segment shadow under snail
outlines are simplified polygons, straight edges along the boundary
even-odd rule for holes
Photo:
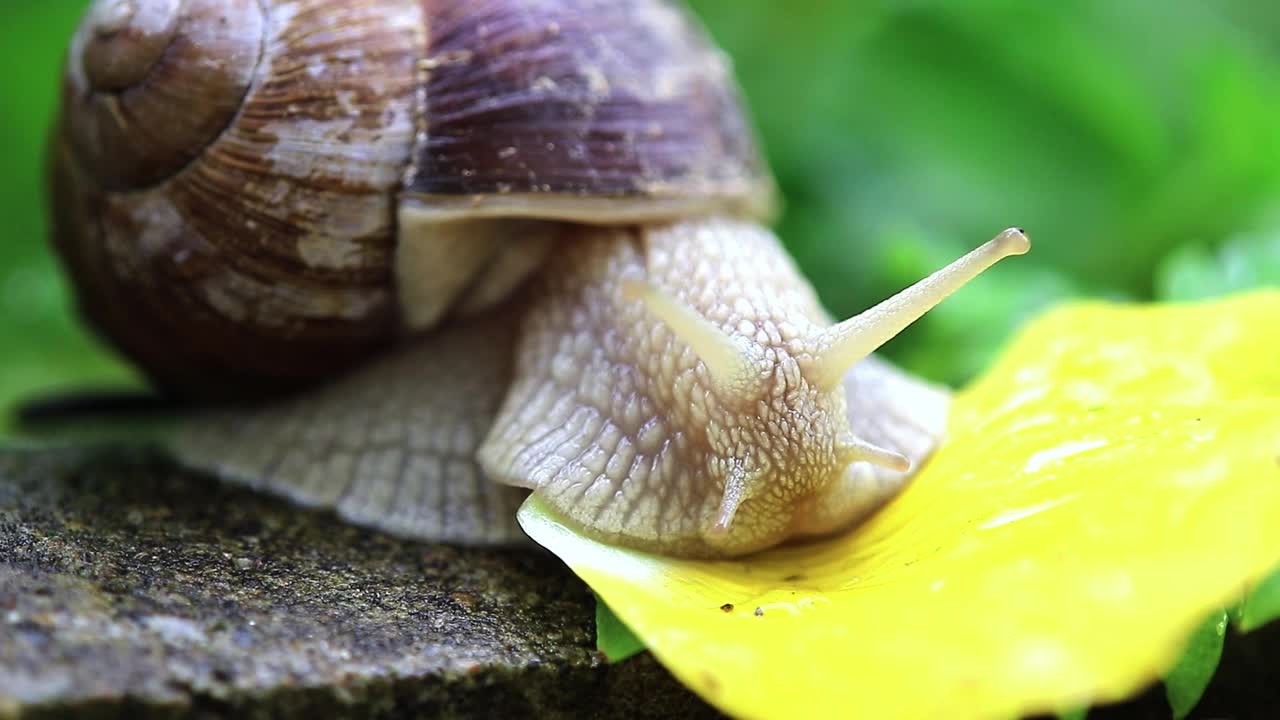
[[[608,542],[683,557],[730,557],[852,526],[896,494],[937,444],[945,427],[949,394],[869,356],[876,348],[992,263],[1030,248],[1023,231],[1011,228],[944,269],[852,319],[835,324],[766,226],[774,192],[725,58],[681,6],[654,0],[96,0],[72,41],[52,155],[54,242],[75,285],[82,313],[167,395],[204,402],[254,399],[249,406],[216,405],[185,420],[172,451],[184,463],[392,533],[457,543],[508,543],[522,538],[513,516],[527,490],[537,493],[571,525]]]

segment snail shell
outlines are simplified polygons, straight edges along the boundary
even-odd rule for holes
[[[604,0],[97,0],[71,42],[55,158],[55,236],[87,317],[159,385],[171,393],[219,398],[300,385],[330,376],[409,331],[429,328],[453,308],[477,309],[507,293],[538,263],[549,244],[546,221],[636,222],[718,211],[760,216],[767,211],[771,187],[739,105],[727,61],[680,8],[659,0],[620,3]]]
[[[569,524],[607,541],[674,555],[725,558],[850,526],[893,496],[935,445],[945,424],[948,395],[867,355],[951,292],[1002,257],[1027,251],[1026,236],[1015,228],[865,314],[834,325],[774,236],[758,224],[769,212],[772,189],[723,56],[679,7],[656,0],[98,0],[73,41],[54,156],[54,236],[88,318],[167,393],[205,398],[260,397],[310,384],[320,387],[252,407],[203,413],[187,420],[172,450],[185,463],[395,533],[451,542],[503,543],[520,537],[512,516],[526,489],[540,494]]]

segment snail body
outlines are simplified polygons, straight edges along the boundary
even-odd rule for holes
[[[724,558],[847,527],[893,496],[939,440],[945,423],[947,393],[867,357],[876,347],[992,262],[1027,249],[1025,234],[1013,229],[886,303],[835,325],[764,223],[773,191],[724,58],[680,8],[662,0],[266,0],[98,0],[73,41],[54,162],[54,238],[89,320],[169,394],[201,399],[259,399],[253,407],[205,411],[188,420],[173,450],[182,461],[394,533],[455,542],[508,542],[519,536],[512,517],[525,489],[540,493],[567,521],[607,541],[674,555]]]

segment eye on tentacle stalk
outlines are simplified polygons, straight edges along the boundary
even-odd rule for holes
[[[182,462],[396,534],[461,543],[502,544],[521,539],[512,517],[525,488],[539,493],[567,522],[604,541],[667,554],[696,557],[733,557],[799,538],[831,533],[855,524],[897,494],[942,439],[949,400],[948,391],[917,379],[866,353],[1002,256],[1026,251],[1026,237],[1013,230],[868,312],[834,326],[771,232],[747,221],[711,219],[615,228],[566,225],[550,262],[527,289],[483,317],[450,325],[313,393],[257,408],[214,411],[188,420],[172,450]]]
[[[542,275],[518,342],[514,383],[478,456],[487,474],[502,482],[532,489],[572,523],[602,540],[667,554],[696,557],[736,557],[792,538],[832,532],[857,522],[896,494],[939,442],[944,428],[948,394],[868,355],[997,260],[1029,250],[1027,235],[1014,227],[873,309],[833,326],[774,235],[752,223],[715,219],[629,229],[584,229]]]
[[[520,541],[511,515],[524,493],[491,481],[535,490],[573,524],[611,542],[677,555],[726,557],[850,525],[892,495],[936,444],[945,420],[946,394],[865,355],[1002,254],[1026,250],[1017,231],[862,316],[834,326],[766,225],[774,189],[724,56],[680,4],[669,0],[485,0],[98,0],[71,44],[52,156],[53,236],[87,317],[163,391],[175,398],[249,402],[188,418],[171,449],[180,462],[391,532],[439,541],[490,544]]]

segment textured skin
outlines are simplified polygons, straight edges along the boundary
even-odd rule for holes
[[[899,477],[852,469],[837,440],[848,430],[844,391],[821,392],[803,376],[815,332],[829,321],[771,234],[753,224],[721,220],[607,229],[570,225],[539,271],[547,241],[530,238],[517,257],[502,246],[526,218],[623,225],[721,212],[747,217],[766,215],[771,187],[737,97],[728,62],[677,4],[660,0],[135,0],[148,6],[130,25],[82,27],[69,58],[59,141],[53,146],[54,234],[86,314],[166,391],[197,396],[257,395],[325,380],[399,338],[405,321],[424,328],[450,312],[488,307],[534,271],[542,278],[521,336],[517,381],[482,457],[493,478],[544,493],[571,519],[615,541],[689,556],[739,554],[857,517],[896,489]],[[191,464],[396,532],[464,542],[510,538],[514,493],[484,488],[471,456],[506,387],[510,333],[483,324],[428,337],[311,395],[254,411],[210,415],[191,424],[178,453]],[[753,394],[714,389],[698,359],[638,303],[623,301],[619,283],[629,276],[651,281],[731,332],[750,340],[765,369]],[[433,290],[442,256],[430,244],[444,221],[474,229],[475,215],[504,219],[467,271]],[[917,460],[928,449],[929,422],[887,414],[855,397],[856,417],[884,417],[907,433],[885,432],[890,444]],[[747,498],[726,535],[705,533],[733,473],[747,475]]]
[[[488,482],[474,461],[475,450],[488,429],[509,381],[515,324],[509,314],[480,317],[382,358],[324,388],[287,401],[277,401],[259,409],[212,412],[188,421],[172,449],[183,464],[213,472],[228,480],[281,495],[305,506],[332,508],[346,520],[401,535],[464,544],[507,544],[524,540],[513,518],[525,492]]]
[[[607,541],[674,555],[723,556],[748,553],[800,535],[829,532],[864,516],[901,488],[905,476],[847,460],[836,443],[851,427],[918,463],[932,450],[945,419],[946,395],[905,377],[878,361],[856,367],[846,385],[824,393],[804,378],[803,368],[812,351],[812,337],[830,321],[772,233],[749,223],[721,219],[625,229],[583,229],[575,240],[562,246],[544,272],[525,318],[517,356],[515,383],[480,454],[482,467],[498,481],[533,489],[570,521]],[[756,393],[745,395],[716,387],[699,358],[640,302],[625,299],[621,286],[626,279],[643,279],[752,346],[765,363]],[[746,498],[724,536],[709,534],[724,495],[725,477],[737,467],[748,473]],[[878,389],[883,383],[918,400],[914,406]]]
[[[403,535],[470,544],[502,543],[519,537],[512,516],[524,492],[492,481],[540,491],[569,522],[612,542],[678,555],[732,556],[794,538],[827,533],[854,524],[896,494],[911,475],[840,459],[834,441],[844,431],[922,462],[944,430],[948,395],[871,357],[858,364],[834,393],[817,392],[799,370],[810,335],[829,321],[769,231],[746,223],[709,219],[670,226],[619,229],[572,227],[534,286],[496,313],[461,323],[312,393],[255,410],[226,410],[189,421],[174,451],[183,463],[314,506],[331,507],[350,520]],[[637,301],[622,299],[623,278],[646,278],[719,324],[751,338],[771,364],[758,398],[744,398],[712,388],[701,362]],[[756,477],[725,538],[705,537],[721,500],[724,468],[732,460],[769,471]]]
[[[855,525],[900,492],[941,440],[945,432],[950,399],[949,391],[910,376],[873,355],[863,360],[845,375],[843,384],[847,405],[846,417],[853,434],[878,446],[896,450],[912,460],[912,469],[905,473],[897,472],[866,462],[851,462],[837,482],[796,510],[804,522],[793,526],[795,536],[819,536]]]

